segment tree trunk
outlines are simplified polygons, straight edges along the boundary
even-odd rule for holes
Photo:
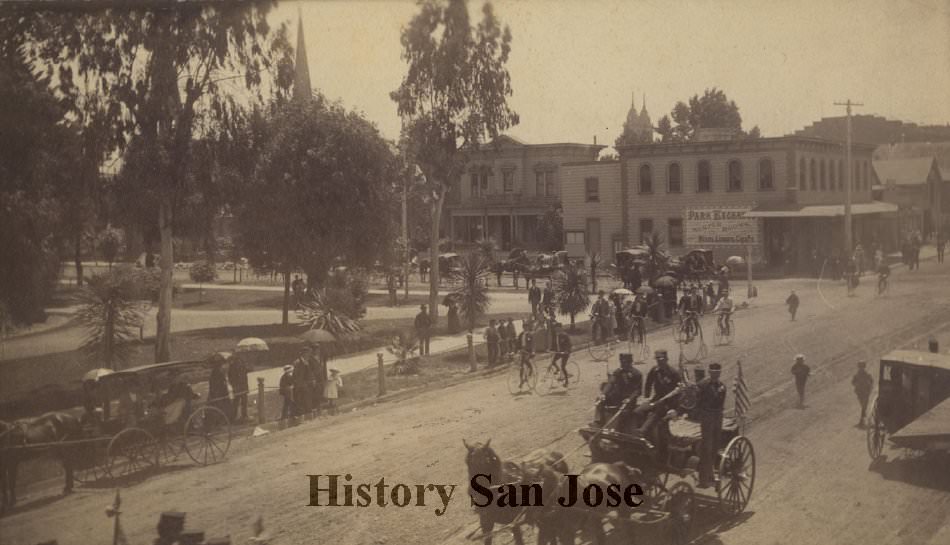
[[[289,268],[282,273],[284,278],[284,293],[282,311],[282,325],[288,325],[289,321],[290,293],[290,271]]]
[[[443,205],[445,198],[445,191],[440,189],[438,197],[433,203],[431,232],[430,241],[430,275],[429,312],[433,326],[437,324],[438,315],[439,293],[439,283],[441,274],[439,266],[439,243],[440,225]]]
[[[76,272],[77,287],[83,287],[83,267],[81,257],[81,229],[77,229],[74,240],[74,260]]]
[[[155,347],[155,363],[170,361],[171,310],[173,291],[173,231],[172,226],[173,214],[171,202],[169,197],[164,197],[160,200],[159,211],[160,253],[161,283],[159,301]]]
[[[103,353],[105,361],[113,371],[118,371],[114,355],[114,348],[113,344],[114,338],[115,314],[114,301],[110,298],[107,302],[104,332],[103,347]]]
[[[570,317],[570,331],[572,332],[576,331],[575,324],[575,314],[571,312]]]

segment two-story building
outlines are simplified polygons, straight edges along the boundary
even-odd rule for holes
[[[717,262],[731,255],[744,255],[751,248],[753,261],[779,267],[804,267],[813,252],[828,256],[834,251],[844,251],[845,151],[838,142],[795,136],[771,138],[738,139],[720,129],[703,129],[694,140],[685,143],[639,144],[618,147],[618,162],[577,162],[563,165],[565,247],[571,257],[595,253],[611,257],[619,250],[640,243],[652,233],[660,233],[668,250],[675,255],[699,248],[713,249]],[[853,171],[852,211],[855,243],[890,242],[891,236],[885,236],[889,223],[882,221],[882,216],[896,212],[896,206],[871,200],[871,145],[856,144],[852,147]]]
[[[472,244],[484,238],[492,238],[503,249],[520,248],[535,249],[538,243],[537,234],[539,220],[548,210],[561,206],[563,165],[570,162],[595,161],[604,145],[574,143],[528,144],[503,134],[470,155],[469,163],[461,180],[448,195],[444,217],[443,230],[457,248]]]
[[[873,161],[874,181],[872,187],[876,198],[882,201],[895,204],[899,209],[901,232],[905,236],[914,231],[919,231],[926,237],[942,226],[944,221],[942,197],[944,192],[942,177],[935,158],[931,157],[879,160]]]

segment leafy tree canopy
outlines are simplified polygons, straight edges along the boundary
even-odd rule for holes
[[[702,96],[694,95],[685,102],[680,101],[675,104],[669,116],[665,116],[658,121],[657,131],[661,137],[661,142],[684,142],[693,139],[698,128],[730,128],[735,130],[738,137],[759,137],[759,130],[757,126],[747,133],[742,131],[742,120],[738,107],[734,101],[730,100],[722,90],[713,87],[705,90]]]

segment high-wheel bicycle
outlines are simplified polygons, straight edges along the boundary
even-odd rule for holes
[[[693,361],[705,356],[706,348],[703,337],[702,328],[698,317],[695,313],[691,313],[685,318],[678,314],[677,322],[673,324],[673,331],[674,339],[680,347],[680,351],[684,358],[689,361]]]
[[[731,344],[735,337],[736,328],[735,323],[730,312],[725,319],[725,324],[717,318],[716,326],[714,329],[714,337],[716,345],[726,345]]]
[[[644,317],[634,316],[628,336],[628,350],[633,356],[635,364],[646,363],[651,356],[649,347],[647,341]]]
[[[877,295],[881,297],[886,296],[889,290],[889,282],[888,275],[879,275]]]
[[[519,361],[509,366],[507,381],[508,390],[513,395],[528,393],[536,389],[538,381],[538,375],[533,361],[530,358],[525,361]]]
[[[566,386],[561,374],[561,369],[560,360],[556,363],[552,362],[547,365],[538,385],[537,391],[542,394],[564,388],[571,389],[579,383],[580,373],[580,369],[576,362],[569,359],[565,366],[569,376]]]
[[[603,362],[609,361],[613,356],[617,349],[618,342],[610,337],[604,344],[599,344],[592,342],[587,349],[591,357],[594,361]]]

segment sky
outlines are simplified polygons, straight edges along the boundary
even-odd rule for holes
[[[510,27],[513,37],[509,66],[514,94],[508,101],[522,121],[506,133],[529,143],[577,142],[611,144],[620,132],[634,93],[638,110],[645,96],[653,124],[677,102],[716,86],[738,104],[745,129],[758,125],[764,136],[782,136],[826,116],[844,115],[844,108],[833,104],[849,98],[865,105],[853,111],[922,124],[950,124],[950,0],[686,0],[495,0],[496,16]],[[312,85],[375,123],[385,138],[398,138],[400,121],[389,93],[398,87],[407,68],[401,55],[400,32],[418,10],[413,1],[392,0],[369,2],[345,1],[281,1],[271,19],[290,23],[292,43],[296,43],[297,16],[302,15]],[[473,22],[481,17],[481,0],[470,0],[469,9]]]

